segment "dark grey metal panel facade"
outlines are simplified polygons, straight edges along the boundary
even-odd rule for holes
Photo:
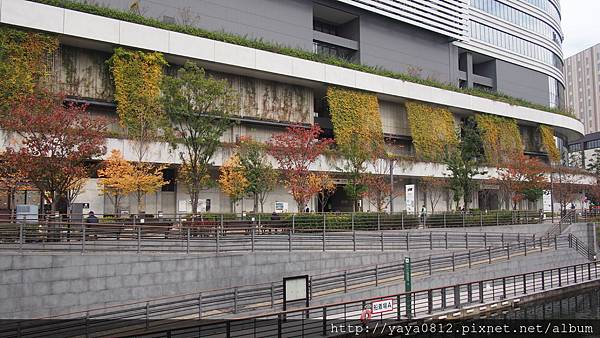
[[[454,69],[458,67],[456,49],[451,46],[449,38],[423,29],[380,16],[369,14],[365,14],[360,16],[360,46],[361,62],[368,65],[379,66],[394,71],[407,72],[412,66],[422,69],[421,77],[430,77],[440,81],[456,83],[456,75]]]
[[[313,2],[305,0],[172,0],[165,1],[159,0],[140,0],[140,10],[141,14],[162,20],[164,16],[172,18],[178,23],[188,23],[212,31],[223,31],[253,38],[259,38],[292,47],[312,50],[312,39],[313,35],[312,24]],[[110,7],[128,10],[132,0],[101,0],[97,2]],[[85,0],[77,0],[81,3]]]
[[[547,105],[549,104],[549,86],[548,75],[500,60],[496,60],[497,68],[496,72],[497,78],[497,91],[516,97],[525,99],[537,103]]]
[[[313,7],[315,3],[340,10],[358,18],[355,22],[358,26],[355,38],[359,48],[357,56],[361,63],[400,72],[415,73],[419,76],[457,85],[459,76],[458,65],[458,50],[449,37],[336,1],[330,0],[174,0],[167,1],[150,0],[140,0],[141,14],[160,19],[169,19],[179,23],[188,23],[211,31],[223,31],[307,50],[313,50]],[[496,87],[498,91],[545,105],[549,104],[548,81],[547,75],[497,59],[496,73]],[[132,0],[101,0],[102,4],[113,8],[128,9]]]

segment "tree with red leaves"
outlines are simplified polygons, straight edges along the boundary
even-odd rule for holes
[[[42,92],[25,97],[12,107],[9,116],[0,121],[3,129],[17,136],[11,146],[7,147],[5,155],[6,165],[17,169],[39,190],[43,199],[51,205],[53,212],[58,210],[59,203],[71,204],[78,194],[89,175],[88,161],[105,153],[104,125],[101,120],[93,120],[86,111],[88,107],[65,102],[65,96]]]
[[[534,202],[541,197],[543,193],[543,189],[547,184],[547,180],[545,176],[546,168],[542,162],[534,158],[520,154],[505,163],[503,167],[498,168],[498,175],[496,182],[500,187],[507,197],[512,203],[512,208],[516,209],[518,204],[522,201],[526,199]]]
[[[309,168],[323,153],[334,140],[328,139],[317,139],[323,130],[316,124],[309,128],[305,128],[301,126],[291,126],[287,128],[285,133],[273,135],[267,143],[269,154],[274,157],[283,173],[284,182],[298,206],[298,210],[302,212],[312,196],[320,191],[315,191],[315,185],[309,184]]]

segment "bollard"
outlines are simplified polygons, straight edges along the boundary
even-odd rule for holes
[[[468,263],[470,269],[471,267],[471,250],[469,250],[468,253]]]
[[[139,254],[141,250],[141,224],[137,226],[137,253]],[[135,218],[134,219],[135,221]]]
[[[430,232],[429,236],[430,246],[430,250],[433,250],[433,245],[432,232]]]
[[[446,231],[445,236],[445,249],[448,249],[448,234]]]
[[[344,293],[347,293],[347,270],[345,270],[344,273],[343,278],[344,276]]]
[[[326,245],[325,241],[326,241],[325,235],[326,229],[326,215],[327,214],[323,213],[323,225],[322,242],[322,251],[325,252],[326,250]]]
[[[216,248],[216,252],[219,253],[220,251],[220,236],[218,226],[215,230],[215,234]]]
[[[85,224],[82,224],[82,253],[85,253],[86,237],[86,228]]]
[[[233,312],[234,314],[237,313],[237,308],[238,292],[238,287],[235,287],[234,290],[234,297]]]
[[[483,213],[480,209],[480,227],[483,228]]]
[[[401,213],[401,229],[404,230],[404,220],[403,213]]]
[[[255,234],[256,230],[254,226],[255,225],[252,225],[251,232],[251,252],[254,252],[255,250]]]
[[[432,261],[431,254],[428,259],[428,265],[429,275],[432,275]]]
[[[187,238],[186,253],[189,254],[190,252],[190,229],[188,226],[187,231]]]
[[[19,223],[19,244],[20,250],[21,252],[23,248],[24,238],[24,234],[23,223]]]

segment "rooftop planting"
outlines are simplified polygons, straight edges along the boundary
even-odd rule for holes
[[[224,32],[209,31],[195,27],[162,22],[156,19],[146,17],[130,12],[113,9],[85,3],[80,3],[67,0],[30,0],[30,1],[82,12],[116,19],[191,35],[214,40],[262,50],[341,67],[354,70],[392,78],[466,94],[507,103],[513,105],[526,107],[550,112],[575,118],[572,113],[556,108],[530,102],[501,93],[472,88],[460,88],[454,85],[391,71],[377,67],[370,66],[354,63],[347,60],[319,54],[315,54],[309,51],[289,47],[257,39],[251,39],[246,37]]]

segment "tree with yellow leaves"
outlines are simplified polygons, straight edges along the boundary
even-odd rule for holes
[[[321,211],[324,212],[326,207],[327,202],[336,190],[336,185],[332,177],[327,173],[309,173],[308,180],[309,190],[316,191],[317,196],[321,207]]]
[[[120,151],[113,149],[109,157],[102,168],[98,172],[99,179],[98,184],[101,191],[109,196],[114,204],[116,214],[120,214],[120,202],[123,197],[134,192],[136,193],[138,208],[139,213],[143,208],[143,196],[148,193],[156,192],[166,183],[163,178],[162,171],[164,167],[146,163],[137,163],[133,164],[125,160]]]
[[[134,169],[133,165],[129,162],[125,160],[119,150],[113,149],[102,167],[98,172],[98,184],[100,191],[104,194],[108,195],[112,202],[113,202],[115,214],[120,215],[120,202],[123,197],[135,191],[135,188],[130,177],[133,177]]]
[[[137,204],[138,208],[137,209],[138,213],[144,210],[143,198],[146,194],[155,192],[161,189],[167,183],[163,177],[163,171],[165,166],[156,165],[151,163],[139,162],[134,165],[133,175],[130,178],[134,187],[134,191],[136,192]]]
[[[235,203],[241,199],[246,194],[249,182],[245,176],[243,167],[242,167],[239,155],[236,154],[231,157],[221,166],[220,171],[219,183],[222,189],[229,197],[232,203],[234,213],[235,211]]]
[[[16,201],[15,196],[18,190],[27,190],[30,184],[25,174],[18,168],[12,165],[12,163],[4,158],[4,152],[0,156],[0,188],[7,190],[9,207],[11,214],[11,221],[13,218],[13,212],[16,207]]]

